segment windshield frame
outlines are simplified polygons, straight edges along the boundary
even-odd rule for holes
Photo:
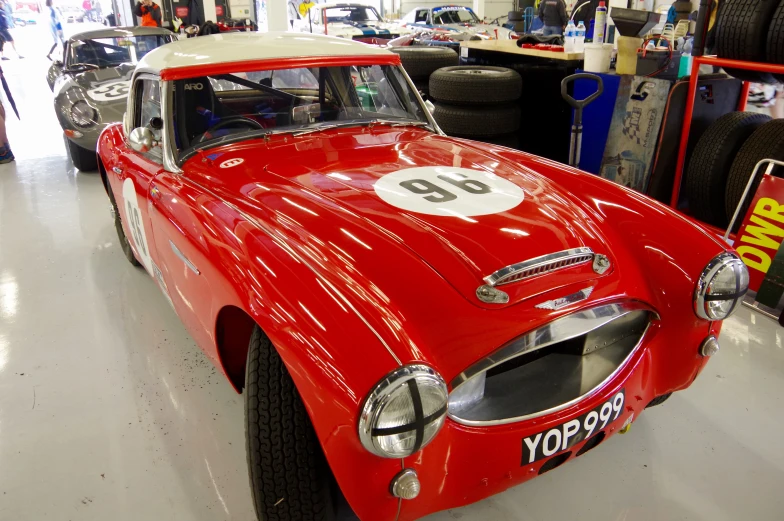
[[[482,21],[471,8],[460,6],[449,6],[440,8],[436,13],[435,9],[431,13],[434,25],[444,25],[468,23],[473,23],[477,24],[482,22]],[[448,12],[460,12],[461,10],[470,14],[472,18],[470,21],[446,22],[447,23],[440,22],[436,22],[436,17],[439,17]]]
[[[326,14],[327,23],[349,23],[353,21],[346,18],[330,17],[330,10],[346,10],[355,11],[361,9],[365,10],[366,14],[369,11],[376,16],[375,20],[368,18],[360,21],[379,22],[384,22],[383,18],[374,6],[356,5],[334,5],[332,6],[322,6],[320,10]]]
[[[147,51],[148,53],[157,48],[172,42],[173,38],[169,35],[163,34],[119,34],[115,35],[110,35],[86,38],[73,38],[68,40],[63,55],[62,66],[65,71],[69,71],[98,70],[116,68],[124,64],[137,65],[143,56],[137,58],[136,62],[128,61],[102,67],[95,64],[85,64],[74,61],[74,44],[94,41],[102,45],[107,45],[99,40],[105,40],[123,38],[130,38],[134,39],[134,48],[136,44],[135,39],[145,37],[153,37],[157,39],[162,39],[163,43],[154,48]]]
[[[164,113],[167,115],[163,131],[165,152],[171,158],[170,165],[178,169],[187,161],[203,151],[225,145],[260,139],[267,139],[272,135],[285,134],[294,136],[338,128],[367,127],[386,125],[402,125],[420,126],[440,135],[443,135],[411,79],[407,76],[399,63],[393,63],[384,56],[377,60],[348,60],[344,57],[337,56],[317,61],[318,57],[310,58],[307,63],[296,63],[301,60],[290,60],[275,62],[281,66],[253,68],[246,64],[233,63],[231,70],[225,68],[219,71],[204,71],[208,77],[227,76],[238,73],[257,72],[302,68],[320,68],[362,66],[372,66],[376,65],[394,67],[398,72],[402,87],[404,83],[413,94],[411,101],[424,115],[425,120],[399,118],[395,116],[376,113],[371,117],[348,120],[321,122],[317,125],[277,129],[253,130],[231,134],[192,145],[180,150],[173,139],[175,114],[174,105],[175,81],[201,77],[197,72],[185,75],[178,74],[174,79],[162,73],[163,82],[161,94]],[[140,73],[136,73],[133,80],[135,85]]]

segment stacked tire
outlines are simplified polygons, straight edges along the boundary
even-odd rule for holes
[[[697,143],[690,159],[684,180],[684,192],[688,199],[690,213],[700,220],[726,229],[740,202],[746,186],[757,163],[763,159],[784,160],[784,120],[773,120],[767,115],[750,112],[734,112],[722,116],[708,128]],[[753,195],[749,195],[741,209],[733,231],[737,231],[747,211]],[[749,194],[754,194],[761,179],[759,172]],[[778,168],[773,170],[773,175],[784,177],[784,172]]]
[[[457,65],[459,61],[459,57],[455,51],[447,47],[429,46],[405,46],[403,47],[391,47],[389,50],[399,55],[401,60],[401,64],[419,91],[425,94],[429,94],[429,79],[431,74],[439,68]]]
[[[764,62],[784,64],[784,0],[721,0],[715,38],[715,53],[722,58],[756,62]],[[777,83],[777,77],[770,73],[730,68],[725,68],[725,72],[741,80],[763,83]]]
[[[517,136],[521,120],[520,108],[517,102],[522,92],[522,79],[516,71],[501,67],[479,66],[455,66],[438,69],[430,75],[429,94],[435,105],[434,118],[442,130],[450,136],[471,138],[512,147],[518,147]]]

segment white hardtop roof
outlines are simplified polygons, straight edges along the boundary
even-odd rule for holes
[[[161,46],[146,54],[138,63],[137,70],[159,72],[166,69],[183,68],[224,63],[308,57],[351,56],[372,56],[393,54],[382,48],[341,38],[307,33],[270,32],[266,33],[250,32],[233,32],[184,39]]]

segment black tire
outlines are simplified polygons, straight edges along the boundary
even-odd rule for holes
[[[129,241],[123,230],[121,218],[111,186],[107,182],[105,187],[111,204],[111,209],[114,220],[115,227],[122,250],[128,261],[135,267],[139,267],[142,265],[135,256],[132,249]]]
[[[399,55],[404,69],[413,80],[427,79],[433,71],[443,67],[453,66],[457,65],[459,61],[458,54],[453,50],[446,47],[438,46],[406,46],[402,47],[391,47],[389,50]]]
[[[115,227],[120,243],[123,252],[127,260],[135,267],[139,267],[142,265],[135,256],[129,241],[124,232],[120,215],[117,206],[113,204],[113,208]]]
[[[331,490],[332,476],[305,407],[289,374],[275,348],[258,326],[255,326],[250,341],[246,369],[245,391],[246,447],[251,491],[258,518],[262,521],[282,521],[299,520],[330,521],[335,518]]]
[[[82,172],[93,172],[98,169],[96,151],[86,149],[78,145],[66,137],[66,141],[69,155],[75,168]]]
[[[779,4],[779,0],[722,0],[719,9],[719,17],[716,30],[716,52],[719,57],[724,58],[759,62],[765,60],[768,31],[775,11]],[[772,74],[761,72],[732,69],[724,69],[727,73],[741,80],[771,83],[776,81]]]
[[[521,11],[509,11],[508,14],[508,21],[511,22],[515,22],[524,20],[523,16],[523,12]]]
[[[447,134],[451,136],[481,138],[508,134],[518,131],[520,124],[520,111],[519,106],[515,104],[486,107],[465,107],[435,103],[435,110],[433,115],[440,128]]]
[[[494,104],[514,101],[520,98],[522,91],[522,80],[520,74],[513,70],[501,67],[481,66],[454,66],[441,68],[433,72],[430,77],[429,84],[431,97],[435,100],[455,105],[465,105]]]
[[[662,395],[655,398],[645,407],[647,408],[653,407],[663,403],[671,397],[672,393],[668,393],[663,395]]]
[[[412,80],[415,86],[419,92],[429,97],[429,82],[426,80]]]
[[[766,61],[770,63],[780,64],[784,64],[784,1],[781,1],[774,14],[767,34],[766,51]],[[774,75],[780,82],[784,82],[784,75]]]
[[[729,222],[741,198],[753,170],[758,161],[768,158],[784,160],[784,119],[775,119],[766,123],[753,132],[740,149],[733,161],[729,172],[725,200],[726,214]],[[747,211],[754,194],[761,180],[762,175],[758,174],[751,190],[751,194],[742,208],[733,230],[737,232]],[[784,170],[775,166],[772,174],[778,177],[784,177]]]
[[[726,227],[728,223],[725,208],[725,195],[729,171],[734,158],[747,138],[760,126],[771,119],[768,115],[750,112],[731,112],[719,118],[706,129],[694,149],[686,171],[684,189],[689,201],[690,213],[699,220],[721,227]]]

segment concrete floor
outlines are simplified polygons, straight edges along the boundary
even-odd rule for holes
[[[127,264],[117,242],[105,194],[97,175],[74,172],[67,160],[44,80],[45,62],[27,49],[27,61],[2,62],[24,119],[9,121],[11,140],[18,162],[0,166],[0,520],[26,521],[251,520],[253,516],[245,463],[242,400],[201,354],[149,276]],[[430,520],[554,521],[572,519],[609,521],[684,520],[781,520],[784,515],[784,450],[780,444],[783,427],[781,400],[784,390],[784,329],[744,308],[724,326],[721,350],[692,388],[640,417],[631,430],[570,463],[528,483],[472,506],[430,516]]]

